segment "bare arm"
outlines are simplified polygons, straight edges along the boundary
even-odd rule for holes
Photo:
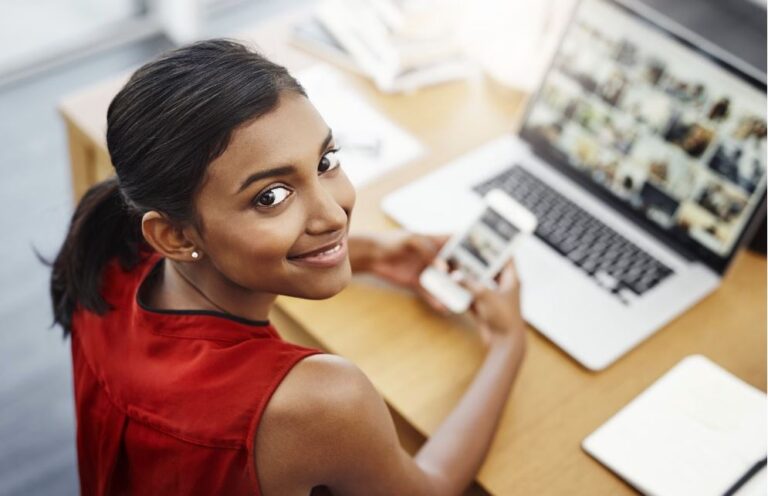
[[[298,364],[279,387],[269,404],[260,425],[255,445],[255,459],[264,495],[307,495],[315,486],[327,486],[336,495],[459,495],[470,485],[485,457],[525,351],[524,331],[517,304],[517,287],[513,269],[509,268],[507,285],[495,292],[474,287],[477,297],[473,311],[489,349],[483,364],[458,405],[413,459],[400,446],[392,420],[381,397],[361,371],[345,360],[331,356],[313,356]]]
[[[498,291],[492,291],[468,280],[465,284],[474,292],[475,298],[471,311],[480,332],[489,349],[483,364],[458,404],[416,456],[416,462],[426,471],[434,475],[441,488],[440,494],[458,494],[473,480],[486,456],[497,428],[512,386],[524,358],[526,346],[523,322],[519,305],[519,283],[512,262],[500,274]]]
[[[518,372],[524,353],[524,344],[510,341],[507,345],[494,347],[489,350],[485,360],[470,386],[458,404],[418,453],[415,458],[416,463],[434,479],[435,486],[440,487],[436,494],[460,494],[474,479],[487,454],[499,422],[513,382]]]

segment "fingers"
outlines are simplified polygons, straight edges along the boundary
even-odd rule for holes
[[[445,269],[452,281],[471,293],[472,297],[472,302],[469,309],[471,314],[476,315],[479,307],[482,312],[483,303],[478,297],[490,290],[486,287],[466,276],[462,270],[456,270],[450,271],[444,266],[448,265],[443,261],[440,261],[441,269]],[[435,309],[438,305],[448,313],[451,313],[446,307],[439,302],[436,302]]]
[[[427,263],[431,262],[449,239],[449,235],[426,235],[412,234],[407,240],[407,245],[411,248]]]
[[[410,247],[426,262],[431,261],[439,251],[440,247],[434,240],[427,236],[415,235],[409,238],[407,242]]]
[[[476,298],[488,290],[488,288],[484,286],[475,280],[469,277],[465,277],[461,271],[456,271],[453,273],[459,273],[463,276],[456,282],[458,282],[472,293],[475,298]]]
[[[477,281],[469,277],[464,277],[458,282],[466,289],[472,293],[473,303],[471,309],[473,314],[478,315],[476,316],[484,315],[487,309],[486,295],[492,291],[491,289]]]
[[[444,259],[437,257],[439,258],[435,258],[432,262],[432,265],[439,270],[447,274],[450,274],[451,272],[449,264]]]
[[[515,264],[514,260],[512,259],[504,267],[499,275],[498,282],[500,290],[508,290],[512,289],[518,285],[519,281]]]
[[[445,234],[447,235],[431,235],[427,237],[432,240],[432,241],[438,248],[438,250],[444,246],[450,238],[450,235]]]

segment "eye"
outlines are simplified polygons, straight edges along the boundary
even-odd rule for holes
[[[340,166],[340,160],[337,153],[340,149],[334,149],[329,151],[322,157],[318,166],[318,170],[320,174],[328,172]]]
[[[281,203],[292,194],[291,190],[284,186],[276,186],[262,192],[255,198],[254,203],[257,207],[264,207],[269,208],[274,207]]]

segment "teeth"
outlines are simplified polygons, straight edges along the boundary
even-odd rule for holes
[[[325,251],[319,252],[312,255],[308,255],[300,258],[310,258],[319,256],[323,256],[330,255],[339,251],[342,247],[341,243]]]
[[[328,250],[320,253],[320,255],[325,255],[334,253],[340,250],[341,249],[341,245],[339,244]]]

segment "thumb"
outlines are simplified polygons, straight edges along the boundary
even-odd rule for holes
[[[439,257],[437,257],[432,262],[434,267],[435,267],[446,274],[450,274],[451,271],[448,262],[443,259]]]
[[[446,234],[443,234],[439,235],[430,235],[426,237],[431,240],[436,246],[437,249],[441,248],[449,241],[450,237],[451,236]]]
[[[513,288],[518,285],[519,281],[515,264],[514,260],[510,260],[505,266],[499,276],[499,289],[504,290],[509,290]]]
[[[484,286],[479,282],[469,276],[464,275],[461,271],[457,271],[460,275],[457,281],[460,284],[472,293],[474,298],[476,298],[485,292],[488,288]]]

